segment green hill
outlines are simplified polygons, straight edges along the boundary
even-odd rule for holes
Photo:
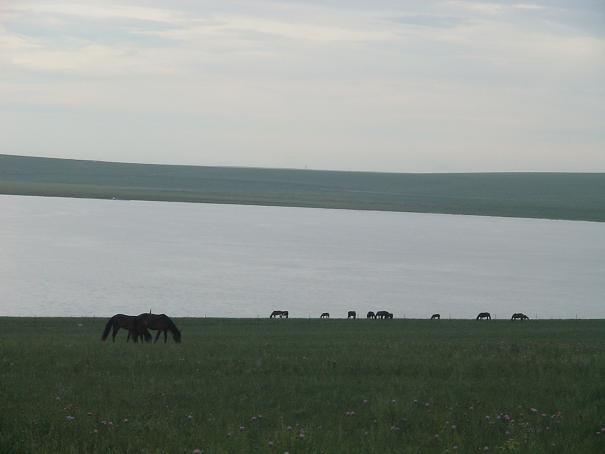
[[[415,174],[223,167],[159,165],[106,162],[0,155],[0,193],[25,195],[194,202],[268,205],[481,215],[597,221],[605,221],[605,173],[493,173]]]

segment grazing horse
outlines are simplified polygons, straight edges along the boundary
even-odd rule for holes
[[[157,334],[155,338],[154,343],[158,341],[161,333],[163,332],[164,336],[164,342],[167,343],[167,332],[170,331],[175,342],[180,343],[181,341],[181,333],[171,319],[166,314],[159,314],[143,313],[136,317],[137,321],[137,334],[148,330],[146,329],[156,330]]]
[[[379,319],[391,319],[393,318],[393,314],[387,311],[381,310],[383,311],[380,311],[376,312],[375,317]]]
[[[369,311],[367,314],[366,318],[369,319],[376,319],[376,315],[373,311]]]
[[[489,312],[482,312],[481,314],[480,312],[476,318],[476,320],[481,320],[485,319],[487,320],[491,320],[491,316]]]
[[[514,313],[511,318],[511,322],[513,320],[529,320],[529,317],[526,315],[522,313]]]
[[[348,311],[347,319],[354,318],[352,319],[356,319],[356,312],[354,311]]]
[[[277,310],[276,310],[271,313],[269,318],[275,318],[277,317],[282,318],[282,315],[283,311]]]
[[[435,319],[439,320],[440,318],[440,314],[436,313],[437,314],[434,314],[431,316],[431,320]]]
[[[113,328],[112,337],[112,341],[115,342],[115,338],[120,328],[128,329],[127,343],[132,337],[133,342],[137,342],[140,335],[143,336],[144,340],[148,342],[151,340],[152,336],[147,329],[138,330],[137,321],[137,317],[121,314],[117,314],[110,318],[106,325],[102,334],[101,340],[104,341],[108,338],[109,333]]]
[[[325,318],[329,318],[330,316],[331,315],[327,312],[323,312],[325,313],[322,313],[320,317],[321,319]]]

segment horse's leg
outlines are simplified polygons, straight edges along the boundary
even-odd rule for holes
[[[155,344],[158,340],[161,334],[161,330],[158,330],[155,338],[154,342]]]
[[[115,338],[119,329],[120,328],[116,325],[113,326],[112,337],[112,342],[115,342]]]
[[[166,329],[163,331],[164,335],[164,343],[167,343],[167,331]]]

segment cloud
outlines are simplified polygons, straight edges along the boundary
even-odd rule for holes
[[[353,8],[347,3],[270,2],[251,0],[245,3],[202,2],[155,3],[151,0],[75,4],[39,1],[4,3],[3,24],[0,28],[0,112],[16,130],[39,130],[38,140],[15,133],[0,137],[0,149],[37,151],[68,150],[75,156],[103,158],[104,148],[93,140],[101,124],[120,132],[105,138],[115,150],[114,158],[124,151],[130,161],[145,161],[149,155],[127,150],[147,150],[160,158],[167,148],[175,151],[169,157],[175,162],[254,165],[298,166],[302,156],[312,156],[313,167],[429,170],[439,162],[442,170],[489,169],[489,157],[512,163],[502,157],[508,147],[521,164],[544,154],[548,146],[594,157],[603,130],[596,120],[604,115],[605,38],[582,24],[592,11],[578,8],[574,17],[540,3],[488,3],[472,1],[356,1]],[[583,146],[573,148],[563,142],[552,144],[565,131]],[[70,121],[80,125],[68,129]]]

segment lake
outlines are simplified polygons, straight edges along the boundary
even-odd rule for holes
[[[489,311],[498,318],[509,318],[513,312],[524,312],[533,318],[605,318],[605,223],[410,213],[228,205],[7,196],[0,196],[0,316],[107,316],[118,313],[164,312],[172,316],[219,317],[266,317],[274,309],[289,310],[291,317],[317,317],[326,310],[333,317],[346,317],[347,310],[354,310],[363,317],[368,310],[389,310],[398,318],[425,318],[438,311],[444,318],[474,318],[479,311]]]

